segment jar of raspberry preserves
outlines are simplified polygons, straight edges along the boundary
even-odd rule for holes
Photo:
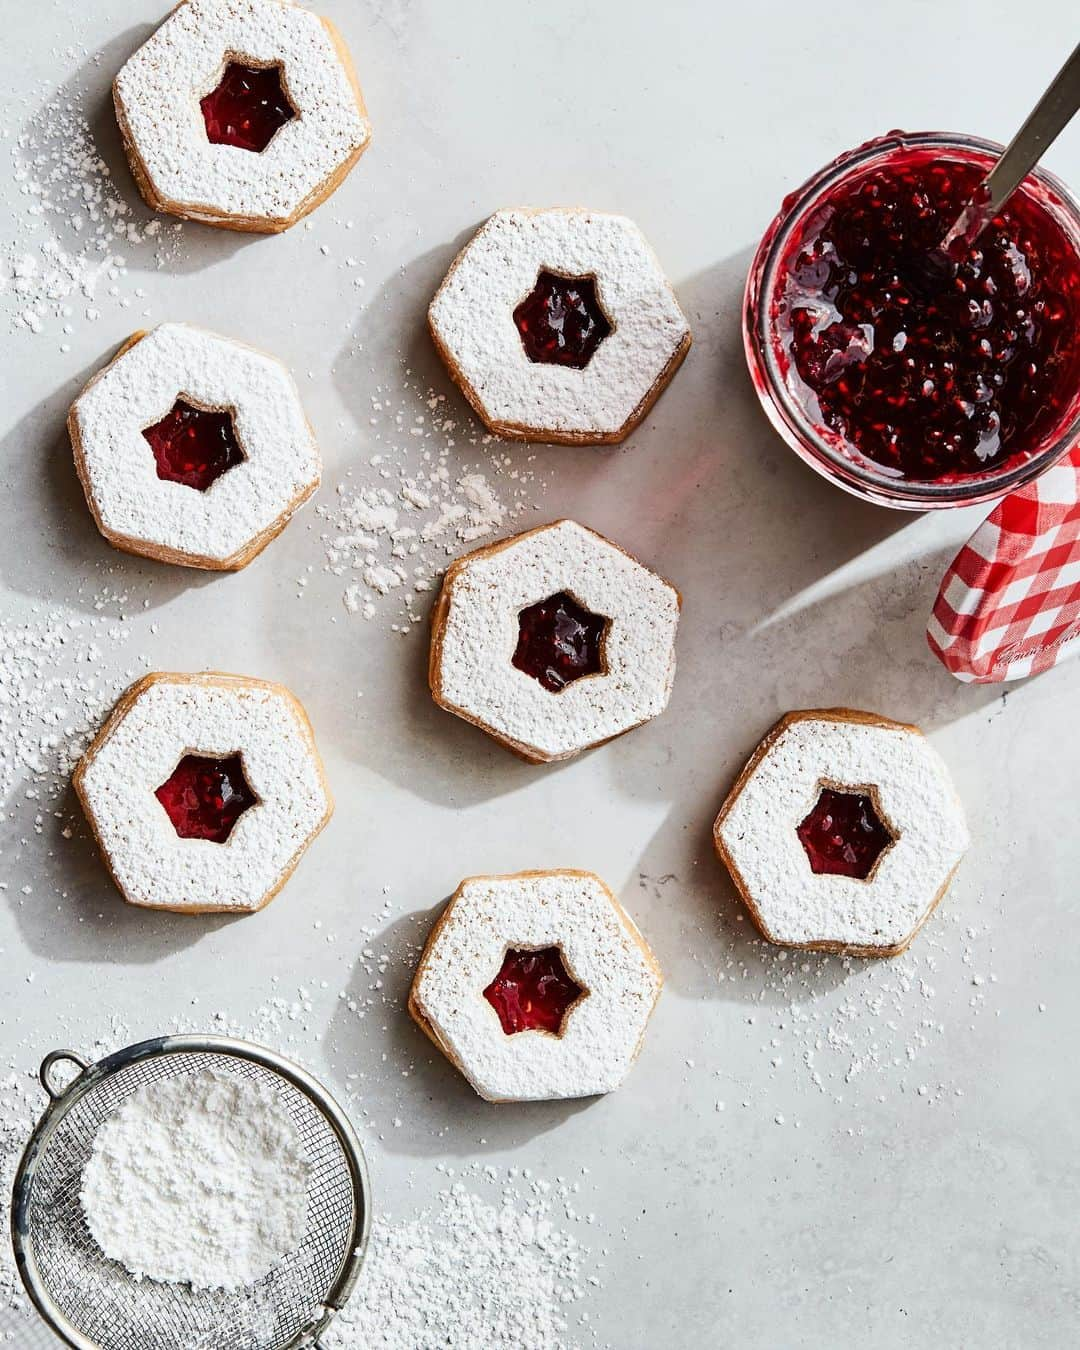
[[[960,134],[892,132],[841,156],[787,198],[756,251],[745,292],[743,327],[747,362],[762,405],[781,436],[811,467],[856,496],[894,508],[919,510],[986,502],[1034,479],[1080,441],[1080,206],[1063,184],[1040,168],[1030,175],[973,244],[958,255],[954,273],[934,276],[922,263],[941,239],[1002,147]]]

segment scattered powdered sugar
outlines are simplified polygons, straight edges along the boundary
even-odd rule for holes
[[[922,931],[906,954],[864,968],[857,958],[832,958],[832,969],[824,968],[818,978],[790,958],[805,955],[792,952],[784,965],[795,967],[784,974],[774,967],[776,982],[787,995],[787,1005],[775,1014],[775,1039],[788,1035],[814,1086],[840,1102],[855,1079],[865,1074],[894,1091],[917,1094],[933,1103],[961,1093],[952,1076],[964,1060],[956,1057],[956,1038],[971,1030],[986,1003],[986,984],[996,977],[977,973],[979,943],[988,940],[987,928],[962,927],[955,917]],[[836,966],[851,977],[836,996],[824,992],[837,976]]]
[[[133,207],[114,182],[109,168],[97,147],[87,112],[92,100],[85,89],[68,85],[48,97],[11,142],[12,178],[24,202],[23,213],[14,217],[15,234],[0,245],[0,304],[9,312],[14,328],[35,333],[71,333],[78,322],[97,320],[103,303],[126,309],[145,297],[141,286],[125,294],[129,250],[144,254],[139,267],[161,267],[178,253],[181,225],[165,223],[141,207]],[[69,48],[62,56],[71,65],[85,54]]]
[[[501,532],[530,507],[529,494],[535,479],[533,452],[515,454],[496,438],[482,433],[470,419],[465,429],[465,446],[489,451],[483,462],[465,463],[459,458],[458,421],[445,411],[446,396],[429,390],[422,398],[406,374],[397,396],[380,387],[373,396],[368,439],[380,447],[368,460],[377,473],[376,482],[362,482],[350,475],[336,488],[337,502],[315,507],[328,526],[322,536],[326,571],[344,579],[343,602],[348,613],[374,619],[387,596],[397,609],[392,629],[405,634],[425,617],[418,597],[434,588],[450,557]]]
[[[891,1094],[917,1094],[933,1106],[962,1093],[954,1078],[965,1057],[957,1052],[958,1038],[973,1031],[997,977],[987,969],[992,957],[988,928],[966,925],[946,911],[935,916],[905,953],[888,960],[830,956],[780,948],[759,938],[731,950],[715,975],[720,984],[738,983],[737,996],[751,1004],[745,1025],[756,1028],[762,1058],[768,1061],[770,1082],[787,1082],[792,1074],[806,1074],[810,1085],[841,1105],[855,1093],[873,1092],[879,1102]],[[874,1081],[854,1088],[856,1079]]]
[[[236,1289],[252,1285],[301,1244],[306,1229],[309,1164],[296,1128],[279,1093],[268,1082],[205,1068],[138,1088],[100,1127],[83,1174],[80,1198],[91,1234],[107,1257],[123,1263],[136,1278],[188,1283],[195,1288]]]
[[[37,607],[24,619],[0,623],[0,804],[8,805],[20,785],[23,800],[36,809],[47,809],[66,790],[72,768],[118,694],[147,663],[126,671],[116,671],[113,663],[122,660],[132,632],[121,620],[128,597],[105,588],[92,601],[96,613],[80,614]]]
[[[83,826],[70,819],[70,773],[122,690],[147,669],[148,659],[129,650],[134,628],[124,621],[131,598],[106,587],[84,603],[89,613],[36,605],[0,623],[0,863],[0,897],[13,909],[41,914],[51,889],[59,906],[69,903],[68,877],[56,870],[48,842],[59,832],[68,841]],[[0,960],[12,959],[0,950]]]
[[[27,1073],[18,1073],[12,1070],[0,1076],[0,1220],[5,1237],[0,1243],[0,1344],[4,1343],[8,1320],[6,1314],[17,1314],[27,1303],[17,1271],[10,1244],[6,1236],[8,1229],[8,1206],[18,1162],[42,1105],[42,1095],[34,1077]]]
[[[495,1204],[457,1180],[439,1194],[437,1208],[408,1221],[394,1222],[388,1216],[375,1218],[366,1265],[354,1295],[322,1338],[327,1350],[414,1350],[418,1347],[542,1347],[553,1350],[576,1343],[568,1325],[575,1306],[600,1280],[585,1268],[589,1252],[559,1218],[579,1219],[570,1202],[575,1188],[562,1179],[551,1185],[513,1167]],[[471,1167],[464,1172],[491,1182],[498,1176],[494,1168]],[[587,1324],[587,1314],[580,1312],[576,1320]]]

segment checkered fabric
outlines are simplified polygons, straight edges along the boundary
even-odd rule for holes
[[[1080,650],[1080,615],[1080,445],[1039,478],[1004,498],[958,554],[944,576],[927,629],[928,644],[948,670],[961,681],[987,683],[1016,680],[1045,670]]]

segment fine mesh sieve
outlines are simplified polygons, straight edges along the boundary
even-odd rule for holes
[[[18,1268],[29,1295],[48,1324],[75,1350],[278,1350],[311,1345],[349,1295],[358,1276],[369,1229],[369,1186],[362,1151],[348,1119],[327,1092],[303,1070],[265,1049],[230,1038],[177,1036],[144,1041],[89,1065],[70,1050],[53,1052],[41,1064],[40,1079],[51,1101],[27,1145],[16,1176],[12,1208],[12,1240]],[[194,1290],[188,1285],[136,1278],[122,1265],[105,1257],[89,1231],[80,1202],[81,1179],[97,1131],[109,1115],[140,1086],[209,1068],[273,1087],[297,1127],[309,1164],[306,1233],[302,1244],[255,1285],[238,1291]],[[53,1069],[65,1061],[81,1070],[65,1088],[57,1085]]]

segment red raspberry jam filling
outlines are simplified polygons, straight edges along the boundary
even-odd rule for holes
[[[210,143],[231,145],[253,152],[262,152],[280,128],[297,115],[284,90],[280,66],[252,67],[233,60],[227,64],[218,86],[199,101]]]
[[[924,261],[952,224],[985,171],[983,165],[911,149],[884,165],[840,183],[811,215],[783,258],[780,298],[773,307],[788,357],[818,406],[811,415],[868,458],[904,479],[931,480],[980,473],[1039,446],[1065,420],[1080,381],[1080,259],[1062,229],[1034,195],[1019,190],[973,244],[957,249],[954,271],[930,275]]]
[[[816,805],[798,827],[797,832],[809,860],[812,871],[819,874],[833,874],[865,879],[869,876],[882,852],[895,840],[878,815],[872,800],[868,795],[822,788]]]
[[[179,837],[204,839],[224,844],[242,813],[257,803],[257,798],[246,781],[240,754],[217,758],[188,753],[182,758],[170,776],[154,793],[163,806]]]
[[[568,1009],[586,992],[568,975],[558,946],[536,950],[508,949],[498,975],[484,991],[484,996],[497,1012],[505,1035],[527,1030],[540,1030],[559,1035]]]
[[[204,492],[226,471],[242,462],[245,456],[236,438],[230,412],[205,410],[178,399],[169,413],[160,421],[142,432],[153,452],[159,479],[177,482]]]
[[[581,607],[568,593],[561,592],[521,611],[519,615],[519,638],[512,660],[513,665],[535,679],[546,689],[555,693],[581,677],[604,673],[602,642],[608,620]]]
[[[599,345],[611,333],[611,326],[597,298],[595,279],[590,277],[567,277],[541,270],[532,293],[515,308],[513,317],[529,360],[538,363],[556,364],[581,369],[587,366]]]

